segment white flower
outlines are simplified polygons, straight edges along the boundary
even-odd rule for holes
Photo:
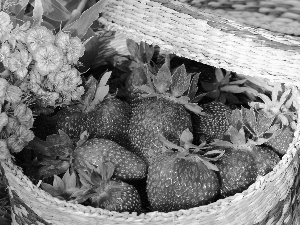
[[[73,64],[77,63],[78,59],[84,54],[85,48],[83,44],[79,38],[77,37],[70,37],[70,35],[66,33],[62,32],[59,32],[56,36],[55,44],[62,49],[63,52],[66,56],[68,63]]]
[[[11,49],[9,43],[5,42],[3,43],[2,43],[0,51],[0,60],[6,68],[7,67],[8,67],[9,56],[11,55]]]
[[[24,48],[20,47],[20,48],[16,50],[13,54],[11,54],[8,60],[8,69],[13,72],[17,75],[18,79],[23,80],[28,73],[28,68],[30,64],[32,61],[32,55]]]
[[[33,132],[32,131],[27,129],[26,127],[21,125],[21,126],[18,127],[15,134],[11,135],[7,140],[8,146],[12,151],[13,152],[19,152],[35,137]]]
[[[0,115],[0,131],[2,131],[2,130],[8,123],[8,117],[6,113],[7,112],[2,112]]]
[[[67,52],[66,51],[70,43],[70,37],[69,33],[65,33],[61,31],[57,33],[55,37],[55,45],[56,45],[60,48],[61,48],[63,52]]]
[[[53,45],[47,45],[37,49],[34,55],[34,59],[36,60],[35,67],[36,70],[42,75],[47,75],[51,72],[54,72],[59,71],[63,64],[63,55],[60,49],[57,47]]]
[[[46,45],[53,44],[55,39],[55,37],[52,32],[45,27],[43,26],[38,26],[33,28],[32,28],[27,31],[26,39],[26,43],[27,43],[29,49],[32,53],[36,51],[37,49]]]
[[[52,75],[48,77],[49,81],[55,86],[55,91],[58,92],[70,92],[77,88],[77,86],[81,84],[82,82],[81,78],[77,69],[73,68],[72,69],[65,72],[57,72],[56,74],[52,74]]]
[[[4,104],[4,101],[6,96],[6,92],[7,88],[9,85],[7,80],[3,78],[0,78],[0,104]]]
[[[22,125],[28,129],[32,128],[34,120],[33,115],[31,109],[26,106],[26,104],[22,103],[17,105],[16,105],[14,109],[14,116],[16,116],[21,125]]]
[[[9,35],[7,35],[6,39],[11,45],[14,50],[15,47],[17,42],[22,42],[20,43],[26,44],[26,38],[27,34],[26,31],[30,28],[30,24],[31,25],[29,21],[27,21],[20,26],[17,24],[15,28],[11,31]]]
[[[8,102],[15,103],[21,101],[21,97],[23,93],[21,89],[18,87],[13,85],[9,85],[6,90],[6,94],[5,98]]]
[[[85,93],[84,87],[82,86],[78,86],[76,90],[72,92],[71,96],[72,100],[80,100],[81,96]]]
[[[10,17],[6,12],[2,11],[0,11],[0,39],[1,41],[5,40],[6,37],[12,29],[13,27],[12,23],[11,22]]]

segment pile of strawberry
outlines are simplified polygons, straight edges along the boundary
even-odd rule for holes
[[[41,187],[54,196],[65,200],[119,212],[134,212],[139,213],[151,211],[169,212],[208,204],[215,201],[244,191],[259,177],[271,172],[286,152],[293,139],[297,120],[295,95],[296,89],[279,84],[271,84],[262,79],[243,77],[234,73],[179,58],[175,56],[158,54],[152,46],[142,42],[139,45],[128,39],[128,47],[131,57],[118,56],[114,58],[114,69],[110,72],[105,72],[99,81],[92,76],[84,81],[86,91],[81,100],[69,106],[58,109],[55,115],[41,116],[36,119],[34,125],[35,139],[28,144],[27,150],[33,152],[33,159],[25,173],[36,182],[42,179]]]

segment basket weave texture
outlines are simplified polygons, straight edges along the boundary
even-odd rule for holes
[[[276,32],[300,36],[300,1],[294,0],[280,1],[282,0],[212,0],[177,0],[198,8],[207,12],[212,12],[223,16],[226,18],[235,20],[246,24],[264,28]]]
[[[276,36],[272,33],[247,27],[212,14],[197,11],[178,2],[173,2],[165,0],[113,0],[107,5],[102,16],[99,20],[107,30],[114,31],[137,42],[144,41],[160,46],[164,50],[217,67],[247,75],[270,79],[279,82],[300,87],[298,71],[300,64],[300,41],[291,37]],[[300,120],[298,121],[294,139],[286,154],[272,172],[263,177],[259,177],[246,191],[204,206],[167,213],[153,212],[141,215],[111,212],[106,210],[66,202],[53,197],[32,183],[12,161],[1,162],[7,181],[12,204],[13,224],[51,224],[55,225],[110,224],[132,224],[147,225],[178,224],[205,225],[209,224],[252,225],[276,224],[283,225],[295,224],[299,202],[300,177],[298,169],[300,161],[298,149],[299,143]],[[300,118],[300,107],[297,107],[298,118]]]

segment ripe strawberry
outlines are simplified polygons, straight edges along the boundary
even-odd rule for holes
[[[149,167],[147,181],[147,191],[151,209],[152,211],[168,212],[183,209],[187,209],[207,204],[215,200],[218,196],[220,187],[218,178],[216,172],[217,168],[209,162],[208,158],[199,154],[189,152],[189,148],[187,146],[191,143],[184,143],[183,145],[187,147],[186,149],[175,145],[165,139],[163,142],[171,148],[177,148],[177,152],[170,149],[166,151],[154,162]]]
[[[202,109],[202,111],[206,113],[206,115],[200,115],[192,114],[193,129],[195,138],[195,144],[199,144],[200,143],[200,139],[203,135],[207,142],[211,142],[215,139],[223,139],[224,132],[229,128],[229,124],[227,119],[226,114],[231,112],[231,109],[223,103],[214,101],[210,103],[204,104],[201,105]]]
[[[293,140],[294,136],[294,131],[296,128],[296,115],[295,110],[292,109],[296,101],[295,89],[286,89],[280,86],[282,84],[275,84],[274,88],[273,88],[271,97],[264,94],[257,95],[264,101],[262,102],[253,102],[249,104],[257,110],[263,112],[270,118],[275,117],[274,123],[279,125],[283,129],[271,138],[265,143],[268,146],[272,147],[274,151],[281,155],[284,155],[288,149],[289,145]]]
[[[78,147],[74,150],[73,163],[74,168],[78,170],[86,170],[86,162],[95,166],[99,166],[97,164],[102,157],[104,161],[110,162],[115,166],[114,175],[115,177],[122,180],[133,180],[142,179],[146,177],[146,165],[144,161],[139,157],[118,144],[112,141],[105,139],[100,139],[94,138],[87,141]]]
[[[262,145],[267,139],[262,136],[266,134],[273,133],[277,127],[271,125],[274,119],[269,119],[262,113],[255,114],[253,107],[249,111],[249,109],[242,108],[242,110],[234,110],[228,118],[231,125],[224,135],[229,141],[217,140],[211,144],[226,149],[224,155],[216,162],[216,166],[219,168],[221,180],[221,196],[226,197],[242,191],[248,188],[256,179],[258,175],[263,176],[272,170],[280,160],[278,155],[268,147]],[[251,133],[246,137],[244,128]]]
[[[109,139],[115,141],[120,144],[126,146],[128,143],[127,130],[131,109],[128,103],[122,101],[113,96],[108,94],[109,88],[106,84],[110,74],[105,73],[99,83],[92,77],[90,79],[87,83],[88,87],[89,87],[82,99],[81,103],[73,106],[69,106],[62,109],[55,115],[51,117],[43,117],[35,124],[37,133],[41,133],[43,139],[50,134],[56,134],[60,130],[66,132],[71,139],[78,139],[81,133],[88,130],[90,137],[96,137]]]
[[[270,147],[277,153],[280,155],[284,155],[287,151],[290,144],[293,140],[294,136],[294,132],[291,127],[286,126],[275,136],[267,141],[265,144],[266,145]]]
[[[88,131],[91,137],[108,139],[116,142],[124,147],[128,147],[129,140],[127,132],[131,111],[129,104],[114,97],[107,97],[98,105],[96,109],[88,113],[87,115],[90,126],[89,125]]]
[[[179,138],[182,132],[186,129],[192,130],[192,126],[190,113],[185,109],[188,109],[197,113],[201,113],[201,109],[195,104],[189,102],[190,97],[183,94],[189,90],[192,98],[195,91],[190,88],[191,75],[186,73],[184,65],[179,67],[174,70],[172,75],[166,63],[158,71],[157,76],[148,72],[149,80],[150,82],[148,87],[144,85],[138,88],[143,91],[150,94],[142,94],[143,99],[132,108],[132,115],[129,124],[128,133],[131,145],[131,150],[133,151],[143,158],[148,164],[154,161],[157,156],[161,153],[161,148],[162,146],[157,137],[158,132],[163,134],[168,140],[176,144],[179,144]],[[193,79],[193,83],[197,83],[197,79]]]
[[[92,165],[88,164],[87,165],[92,171],[87,173],[81,170],[78,170],[79,175],[82,186],[79,191],[76,192],[71,195],[75,202],[82,203],[89,199],[91,206],[117,212],[134,212],[141,213],[141,201],[138,193],[136,189],[132,186],[124,182],[117,180],[112,180],[110,179],[114,171],[114,166],[110,163],[105,163],[101,160],[97,163],[100,167],[94,168]]]

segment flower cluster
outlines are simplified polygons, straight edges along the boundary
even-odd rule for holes
[[[79,58],[83,55],[85,50],[84,45],[79,38],[73,37],[69,34],[61,31],[55,35],[52,31],[43,26],[38,25],[32,26],[30,22],[26,22],[21,25],[14,25],[8,13],[0,10],[0,68],[4,67],[0,73],[0,159],[4,159],[9,158],[11,152],[19,152],[35,137],[31,129],[33,125],[33,114],[28,103],[33,102],[38,103],[41,107],[54,106],[65,104],[70,104],[70,101],[79,100],[84,93],[84,89],[82,85],[81,75],[76,68]],[[30,99],[26,98],[30,95]]]
[[[9,74],[8,78],[18,84],[19,88],[23,91],[30,93],[42,104],[42,107],[50,106],[54,106],[62,104],[68,104],[72,101],[79,100],[84,91],[81,78],[79,71],[75,67],[78,63],[79,58],[83,55],[85,50],[84,45],[79,38],[73,37],[68,33],[61,31],[54,35],[52,31],[43,26],[31,26],[30,22],[13,27],[10,17],[6,12],[2,11],[0,13],[0,60],[6,70],[2,75]]]

